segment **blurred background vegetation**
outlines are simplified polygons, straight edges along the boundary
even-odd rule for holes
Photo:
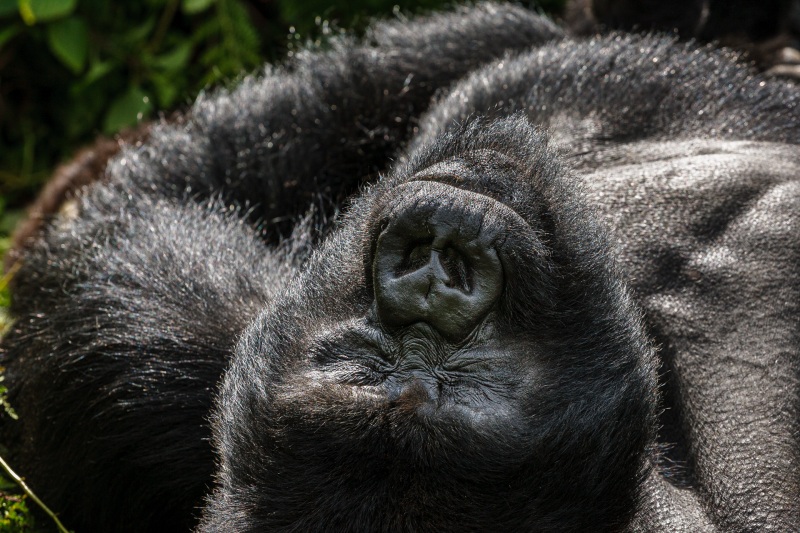
[[[220,84],[233,83],[265,62],[277,62],[298,47],[344,29],[361,31],[371,18],[430,11],[454,2],[439,0],[413,0],[398,7],[392,0],[351,0],[347,3],[325,0],[0,0],[0,261],[9,244],[9,234],[56,165],[68,159],[75,150],[101,135],[110,136],[139,122],[186,107],[201,90]],[[52,529],[52,523],[38,516],[38,527],[34,527],[30,501],[0,472],[0,533]],[[8,324],[8,275],[3,276],[0,268],[0,333]],[[521,4],[558,15],[565,0],[541,0]],[[0,368],[0,410],[8,411],[13,407],[6,404]]]

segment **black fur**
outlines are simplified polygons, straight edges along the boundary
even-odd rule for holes
[[[725,54],[652,37],[615,36],[587,41],[567,40],[552,24],[516,7],[484,4],[455,13],[376,26],[363,43],[341,40],[223,93],[201,99],[183,122],[155,127],[146,146],[127,149],[109,165],[107,179],[88,188],[26,250],[14,283],[14,327],[0,345],[18,421],[1,420],[17,466],[72,527],[84,531],[188,529],[199,518],[199,531],[607,531],[786,531],[800,523],[800,342],[797,338],[800,295],[799,98],[795,87],[755,77]],[[345,215],[328,222],[346,197]]]
[[[568,0],[565,12],[565,22],[572,34],[588,36],[604,30],[647,31],[665,32],[683,38],[715,43],[740,50],[744,56],[770,75],[786,77],[797,82],[800,76],[800,0]]]
[[[790,28],[790,15],[796,0],[674,0],[667,2],[655,0],[569,0],[567,10],[567,18],[572,28],[582,32],[601,26],[614,29],[631,30],[655,30],[665,32],[673,32],[685,38],[697,38],[705,41],[735,39],[741,43],[748,42],[753,43],[776,37]]]

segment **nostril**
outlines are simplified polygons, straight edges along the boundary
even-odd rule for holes
[[[373,259],[373,283],[379,317],[385,325],[398,327],[420,322],[426,322],[450,340],[461,340],[486,315],[502,292],[503,282],[503,269],[494,244],[496,231],[490,231],[484,219],[485,206],[470,205],[459,196],[470,194],[447,185],[448,203],[440,206],[434,202],[405,202],[392,211],[391,217],[378,236]]]
[[[445,283],[446,287],[459,289],[463,292],[471,292],[471,272],[464,257],[453,248],[447,247],[442,252],[437,254],[437,258],[446,277]]]
[[[403,256],[403,260],[400,264],[396,274],[402,275],[418,269],[429,262],[432,249],[432,239],[422,241],[412,242],[408,248],[407,252]]]

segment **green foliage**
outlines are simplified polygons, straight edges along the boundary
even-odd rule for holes
[[[84,69],[86,63],[88,51],[88,29],[84,20],[76,17],[69,17],[55,22],[47,26],[47,36],[50,49],[57,58],[75,74],[80,74]]]
[[[7,533],[24,533],[31,532],[34,524],[34,519],[26,503],[26,496],[17,494],[4,492],[4,490],[12,489],[17,486],[12,483],[7,481],[0,475],[0,532]]]
[[[52,20],[55,20],[70,14],[75,10],[77,0],[18,0],[19,12],[26,24],[31,25]]]
[[[217,81],[235,79],[243,73],[255,70],[265,60],[277,56],[276,44],[285,39],[286,30],[281,20],[258,0],[148,0],[144,2],[113,2],[109,0],[0,0],[0,187],[0,195],[17,205],[31,198],[33,189],[49,175],[54,165],[100,133],[111,134],[152,117],[155,109],[168,110],[185,105],[198,91]]]
[[[135,86],[130,86],[126,92],[115,99],[110,105],[104,120],[104,131],[108,133],[112,133],[141,120],[150,114],[152,107],[150,96],[139,87]]]
[[[13,419],[17,421],[18,416],[10,404],[7,399],[7,387],[3,383],[4,377],[2,374],[2,367],[0,367],[0,406],[5,414],[0,414],[0,416],[8,416]]]
[[[0,196],[0,263],[5,253],[10,245],[10,240],[7,236],[12,230],[14,226],[23,213],[19,210],[8,212],[5,210],[6,202],[2,196]],[[8,288],[8,283],[14,272],[10,272],[4,275],[0,274],[0,338],[5,330],[10,324],[10,319],[7,313],[7,309],[10,305],[10,294]],[[2,367],[0,367],[0,407],[5,407],[5,389],[2,384]]]
[[[13,481],[6,477],[0,468],[0,533],[30,533],[34,531],[35,519],[27,503],[28,498],[20,487]],[[0,453],[6,452],[0,445]]]

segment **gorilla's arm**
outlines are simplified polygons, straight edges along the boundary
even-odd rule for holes
[[[800,143],[800,94],[794,84],[761,78],[735,62],[736,57],[729,52],[677,43],[671,39],[620,35],[587,41],[566,40],[541,47],[515,59],[497,62],[475,72],[456,86],[424,119],[413,144],[425,145],[444,131],[455,129],[471,117],[480,115],[499,116],[524,112],[533,123],[548,128],[555,142],[582,168],[597,168],[624,158],[624,149],[605,158],[606,149],[644,141],[668,141],[701,138]]]
[[[375,24],[361,44],[346,38],[334,39],[327,52],[301,52],[284,67],[268,69],[264,76],[248,78],[235,89],[198,100],[184,125],[154,129],[151,141],[144,150],[130,150],[111,167],[112,174],[167,196],[206,195],[222,191],[226,199],[252,206],[252,218],[267,222],[269,230],[287,233],[292,219],[322,198],[323,208],[329,202],[340,201],[366,179],[377,174],[412,132],[418,116],[427,108],[433,95],[477,67],[499,57],[562,37],[562,31],[548,20],[515,6],[484,4],[471,8],[421,19],[412,24],[402,21]]]
[[[20,416],[19,421],[2,419],[3,444],[13,448],[13,463],[42,497],[59,510],[65,521],[87,531],[186,530],[214,469],[205,420],[211,405],[214,385],[224,369],[237,334],[270,298],[281,274],[278,253],[269,250],[245,224],[219,203],[177,205],[105,186],[96,188],[80,200],[80,217],[61,216],[46,238],[30,247],[14,280],[14,325],[0,345],[0,360],[11,388],[10,399]]]
[[[222,192],[225,198],[252,207],[250,219],[264,222],[273,243],[290,233],[294,220],[315,203],[321,220],[361,184],[385,168],[387,162],[414,130],[420,114],[426,110],[435,94],[477,67],[505,55],[563,37],[563,31],[550,21],[517,6],[486,4],[418,19],[411,25],[401,20],[375,23],[361,42],[349,36],[333,37],[324,50],[301,51],[281,67],[268,67],[263,75],[250,77],[231,91],[220,91],[200,98],[186,116],[175,116],[160,124],[144,124],[114,140],[102,139],[58,170],[30,210],[28,219],[15,231],[13,247],[4,260],[9,269],[64,202],[78,193],[78,189],[99,179],[108,166],[109,177],[160,197],[203,198]],[[122,143],[125,148],[123,157],[116,157]]]

